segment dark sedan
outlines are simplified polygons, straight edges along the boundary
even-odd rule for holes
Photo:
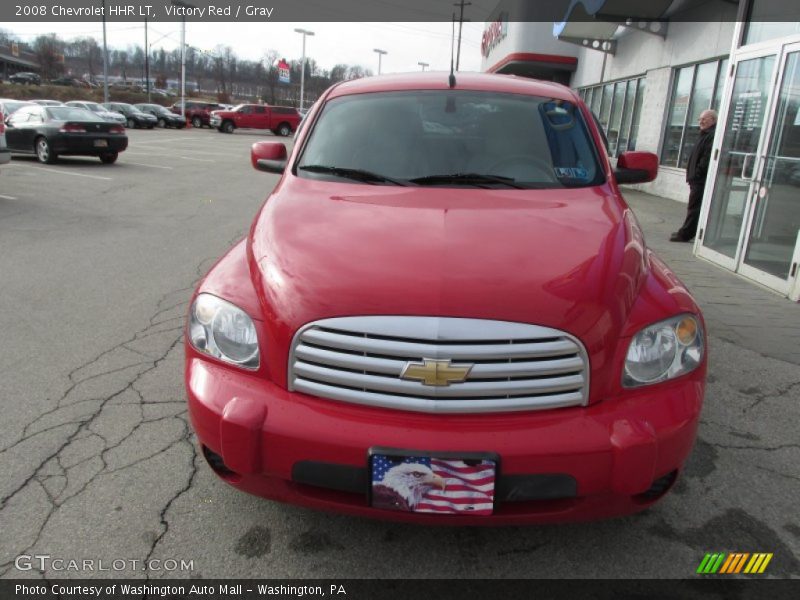
[[[150,129],[154,128],[157,123],[157,119],[152,115],[141,111],[131,104],[118,102],[111,102],[101,104],[109,111],[121,113],[127,118],[127,128],[146,128]]]
[[[149,103],[142,103],[134,105],[140,111],[153,115],[157,120],[157,126],[161,128],[167,127],[180,128],[184,128],[186,124],[185,120],[161,105]]]
[[[41,78],[38,74],[30,72],[19,72],[9,76],[9,82],[13,83],[33,85],[41,85]]]
[[[35,154],[41,163],[53,164],[60,155],[80,155],[97,156],[105,165],[116,162],[119,153],[127,148],[128,142],[124,127],[120,125],[107,122],[86,109],[63,106],[57,107],[45,107],[36,105],[23,107],[12,114],[7,121],[6,136],[9,150],[13,153]]]

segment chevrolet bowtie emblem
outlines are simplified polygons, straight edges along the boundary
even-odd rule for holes
[[[401,379],[420,381],[425,385],[432,386],[448,386],[452,383],[460,383],[465,381],[473,366],[472,364],[452,365],[449,360],[442,360],[424,359],[423,363],[415,362],[408,362],[400,375]]]

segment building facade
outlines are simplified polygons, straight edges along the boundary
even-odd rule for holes
[[[698,117],[702,111],[711,108],[719,113],[700,225],[694,248],[695,254],[768,287],[796,301],[800,299],[800,53],[800,6],[790,9],[775,0],[715,0],[699,3],[676,0],[651,0],[647,3],[624,0],[571,0],[562,22],[502,22],[506,15],[499,6],[494,20],[485,25],[482,70],[544,78],[566,83],[578,91],[590,107],[606,133],[611,157],[632,149],[657,153],[660,162],[659,177],[653,182],[635,187],[650,193],[686,202],[689,194],[685,179],[689,153],[699,135]]]

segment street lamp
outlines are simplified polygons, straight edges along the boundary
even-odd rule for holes
[[[182,17],[181,40],[180,44],[181,48],[181,116],[185,121],[185,30],[186,20],[185,13]],[[187,8],[195,8],[197,7],[183,0],[171,0],[172,6]]]
[[[418,66],[419,64],[422,68],[423,73],[424,72],[427,66],[428,68],[429,64],[430,63],[422,62],[418,62]]]
[[[106,33],[105,0],[103,0],[102,4],[103,12],[102,10],[103,36],[103,77],[104,81],[103,86],[104,90],[104,103],[109,103],[108,80],[108,57]]]
[[[375,48],[374,51],[378,54],[379,58],[378,67],[378,75],[382,74],[381,73],[381,63],[382,55],[383,55],[387,54],[387,51],[380,49]]]
[[[300,99],[300,104],[299,108],[302,110],[303,108],[304,94],[304,84],[305,62],[305,52],[306,36],[311,36],[316,35],[312,31],[299,28],[295,28],[294,31],[303,35],[302,55],[301,68],[301,76]]]

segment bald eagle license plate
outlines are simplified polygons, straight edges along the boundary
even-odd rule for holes
[[[474,515],[491,515],[493,511],[497,462],[492,455],[477,455],[469,457],[414,455],[403,453],[384,453],[372,451],[370,455],[371,489],[371,505],[375,508],[420,513]]]

